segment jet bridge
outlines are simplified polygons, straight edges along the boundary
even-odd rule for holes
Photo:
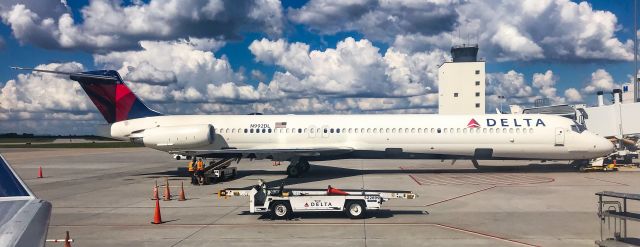
[[[607,138],[617,143],[617,151],[612,156],[621,163],[628,164],[632,163],[632,158],[638,158],[638,140],[640,133],[640,102],[622,103],[621,90],[617,89],[612,92],[612,104],[605,104],[604,96],[604,92],[598,92],[597,105],[590,107],[583,104],[577,105],[571,105],[565,104],[526,108],[522,108],[516,105],[510,106],[512,114],[548,114],[562,116],[571,119],[585,126],[587,130],[593,133]]]

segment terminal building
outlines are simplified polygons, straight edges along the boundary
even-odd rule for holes
[[[439,68],[438,75],[439,101],[439,114],[485,114],[486,103],[485,98],[486,83],[485,66],[485,61],[479,61],[477,57],[479,48],[478,45],[463,45],[453,46],[451,49],[452,61],[443,63]]]

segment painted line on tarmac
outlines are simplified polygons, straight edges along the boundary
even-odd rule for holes
[[[596,180],[609,183],[625,186],[630,186],[627,184],[621,183],[607,180],[596,178],[589,177],[585,177],[583,178],[589,179]]]
[[[466,233],[485,237],[493,239],[511,243],[524,246],[530,246],[537,247],[537,245],[534,245],[522,242],[515,240],[505,238],[489,234],[461,228],[442,224],[432,224],[443,228],[444,228],[457,231]]]
[[[491,186],[489,187],[475,191],[461,195],[450,198],[436,202],[425,205],[425,207],[426,207],[442,203],[457,199],[463,197],[475,194],[481,192],[486,191],[497,187],[499,186]]]
[[[134,225],[124,225],[120,224],[116,225],[51,225],[51,227],[112,227],[120,228],[123,227],[152,228],[186,227],[194,227],[201,228],[196,231],[191,236],[200,231],[204,228],[212,226],[225,227],[242,227],[253,226],[257,227],[266,226],[289,226],[293,227],[306,226],[346,226],[344,225],[357,226],[362,225],[362,223],[353,223],[349,222],[341,223],[307,223],[284,221],[284,223],[259,223],[259,222],[252,224],[243,223],[239,224],[220,224],[216,223],[208,224],[171,224],[171,223],[159,225],[140,224]],[[374,226],[433,226],[479,236],[524,246],[538,247],[535,245],[490,234],[475,231],[438,223],[367,223],[367,225]],[[180,241],[180,242],[189,237],[189,236]]]
[[[209,226],[203,226],[201,227],[192,233],[185,237],[181,239],[177,242],[170,246],[172,247],[177,245],[190,238],[203,230]],[[223,218],[229,215],[233,212],[234,212],[239,208],[242,206],[237,206],[235,209],[231,210],[223,215],[217,218],[210,223],[208,223],[212,225],[214,224]]]
[[[413,175],[409,174],[408,176],[412,179],[413,179],[413,181],[417,183],[419,185],[424,185],[416,179]]]

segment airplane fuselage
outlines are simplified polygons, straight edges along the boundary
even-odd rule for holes
[[[455,155],[474,157],[481,159],[520,159],[565,160],[588,159],[605,156],[613,151],[613,145],[605,139],[589,132],[579,130],[573,121],[565,118],[548,115],[507,115],[503,114],[473,115],[399,114],[379,114],[375,115],[179,115],[150,117],[121,121],[106,126],[106,135],[118,139],[127,140],[139,133],[155,129],[168,130],[210,125],[215,132],[207,142],[195,142],[197,132],[181,131],[163,136],[155,136],[161,140],[151,144],[145,142],[145,146],[159,150],[170,152],[178,152],[182,150],[265,149],[331,148],[336,147],[354,149],[349,155],[337,155],[333,157],[317,157],[315,160],[347,158],[428,158],[430,154]]]

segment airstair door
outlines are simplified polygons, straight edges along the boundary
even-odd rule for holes
[[[555,133],[555,145],[558,146],[564,146],[565,139],[565,135],[564,130],[563,128],[556,128]]]

